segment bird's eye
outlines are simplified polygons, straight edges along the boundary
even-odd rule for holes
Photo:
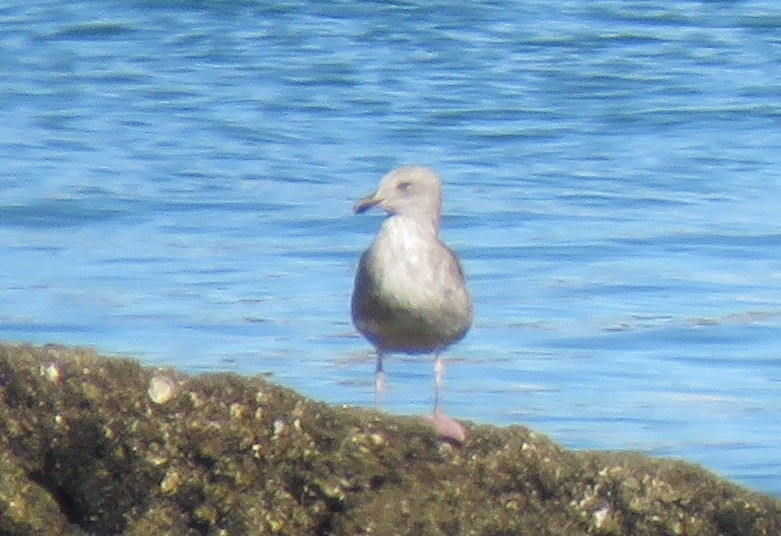
[[[402,192],[406,192],[410,190],[411,188],[411,183],[409,182],[403,181],[398,184],[397,189]]]

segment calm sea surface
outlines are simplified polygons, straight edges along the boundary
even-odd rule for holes
[[[277,382],[328,402],[372,406],[373,356],[348,319],[354,265],[381,222],[381,215],[352,216],[353,201],[372,191],[383,174],[403,162],[436,167],[445,181],[444,237],[463,258],[476,308],[475,326],[450,352],[446,406],[455,417],[505,425],[521,422],[572,448],[636,450],[693,461],[743,484],[781,497],[781,4],[774,1],[690,1],[368,2],[293,2],[53,1],[0,3],[0,340],[77,344],[195,372],[271,373]],[[431,360],[401,356],[387,360],[386,411],[424,415],[432,403]]]

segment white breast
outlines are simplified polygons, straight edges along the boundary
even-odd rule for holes
[[[396,216],[386,219],[373,245],[378,262],[375,266],[382,266],[378,279],[382,285],[384,295],[393,296],[414,308],[422,306],[428,309],[445,300],[452,299],[452,288],[448,288],[448,281],[452,281],[452,273],[449,279],[445,274],[454,268],[457,263],[452,254],[441,242],[437,236],[436,229],[431,223],[403,216]]]

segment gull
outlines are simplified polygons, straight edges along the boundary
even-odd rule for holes
[[[358,331],[374,346],[376,353],[375,380],[375,406],[380,407],[380,395],[386,385],[382,359],[390,353],[434,354],[435,397],[433,414],[426,418],[440,434],[460,442],[466,437],[464,427],[443,413],[441,402],[445,368],[442,353],[447,347],[463,338],[472,323],[473,311],[462,267],[456,255],[439,238],[441,203],[441,181],[433,170],[420,166],[402,166],[383,176],[376,193],[358,201],[354,210],[358,215],[373,207],[380,208],[388,214],[369,248],[362,255],[357,270],[351,304],[353,322]]]

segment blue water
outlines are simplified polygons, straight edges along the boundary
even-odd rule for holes
[[[449,352],[446,407],[457,418],[528,425],[573,448],[635,450],[697,462],[734,481],[781,497],[781,83],[781,5],[773,1],[563,1],[444,3],[335,2],[298,3],[51,0],[0,4],[0,340],[77,344],[194,372],[230,370],[245,374],[270,373],[278,382],[332,403],[371,406],[373,357],[348,320],[354,264],[380,224],[381,215],[352,216],[351,205],[396,164],[419,163],[435,167],[445,180],[444,237],[464,260],[477,316],[471,333]],[[401,356],[388,360],[387,412],[426,414],[432,401],[431,360]]]

